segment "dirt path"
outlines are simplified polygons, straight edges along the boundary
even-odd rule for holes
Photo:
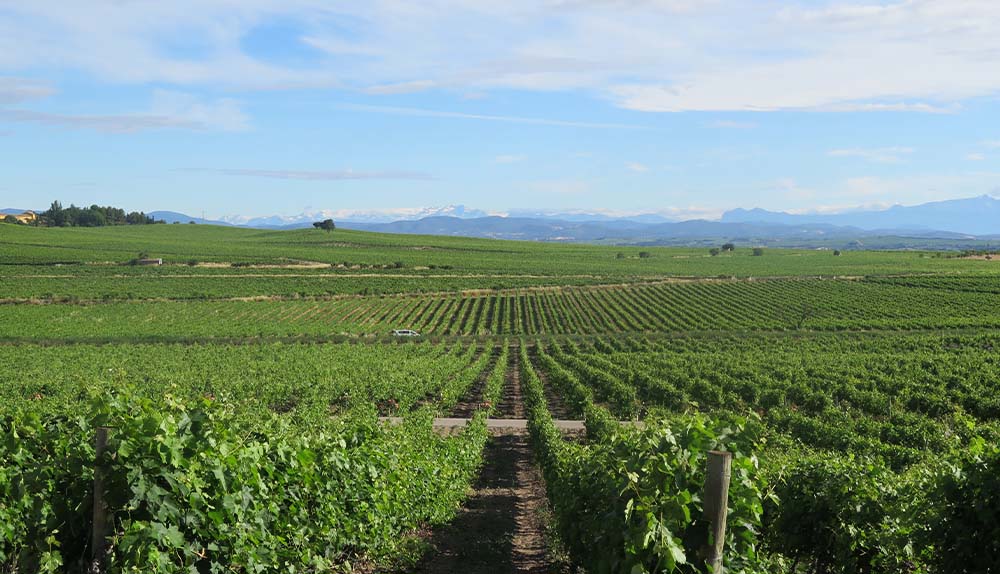
[[[565,567],[551,558],[546,535],[546,497],[542,476],[533,462],[527,435],[522,432],[493,436],[486,447],[485,464],[470,496],[456,518],[448,525],[436,531],[429,542],[433,548],[412,572],[416,574],[451,574],[458,573],[481,574],[546,574],[567,572]]]
[[[506,377],[501,400],[497,406],[497,411],[494,418],[507,419],[524,419],[525,415],[520,382],[520,353],[514,349],[510,349]]]
[[[452,418],[471,418],[482,403],[486,384],[489,377],[495,367],[502,349],[496,346],[491,346],[491,357],[486,367],[472,387],[466,392],[461,401],[456,404],[449,416]]]
[[[566,404],[561,395],[550,383],[546,371],[540,366],[537,355],[537,349],[531,348],[529,353],[529,357],[539,378],[543,385],[543,389],[549,411],[554,419],[558,420],[562,420],[578,418],[582,414],[572,412],[573,410]]]

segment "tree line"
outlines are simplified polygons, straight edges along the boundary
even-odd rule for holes
[[[127,212],[123,209],[117,207],[93,205],[89,207],[79,207],[72,204],[64,208],[60,201],[53,201],[49,209],[39,214],[38,224],[53,227],[96,227],[116,225],[136,225],[164,223],[140,211]]]

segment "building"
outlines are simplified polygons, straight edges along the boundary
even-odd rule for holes
[[[147,258],[145,259],[139,259],[135,262],[139,265],[162,265],[163,261],[162,258]]]
[[[15,219],[17,219],[18,223],[27,224],[35,223],[38,219],[38,215],[34,212],[29,210],[19,215],[14,215]]]

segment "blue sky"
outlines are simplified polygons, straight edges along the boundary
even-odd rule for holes
[[[751,206],[809,212],[1000,193],[1000,4],[992,0],[863,2],[691,0],[455,0],[336,2],[314,0],[0,1],[0,207],[44,207],[51,201],[110,204],[143,210],[170,209],[208,217],[383,210],[462,204],[498,213],[514,208],[661,213],[679,218],[714,217],[727,208]]]

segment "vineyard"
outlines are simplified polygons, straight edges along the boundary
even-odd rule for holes
[[[999,269],[993,262],[914,253],[767,251],[714,257],[696,250],[653,248],[641,259],[629,249],[336,232],[265,232],[198,226],[152,226],[148,229],[29,229],[1,226],[0,250],[0,572],[571,572],[709,572],[705,548],[716,542],[705,519],[708,452],[732,454],[722,558],[726,573],[1000,573],[1000,348]],[[141,268],[122,263],[142,249],[179,259],[173,267]],[[419,338],[391,338],[392,329],[417,329]]]
[[[1000,310],[993,305],[996,294],[972,289],[946,289],[869,280],[785,279],[747,281],[731,280],[662,282],[649,284],[509,290],[497,292],[469,292],[457,295],[408,295],[272,301],[143,301],[70,304],[0,304],[0,320],[6,327],[1,339],[16,341],[62,340],[97,341],[163,340],[172,341],[208,338],[378,336],[397,328],[411,328],[432,336],[524,335],[584,335],[699,331],[844,330],[897,330],[943,328],[990,328],[1000,325]],[[985,289],[992,283],[980,279],[962,284]]]

